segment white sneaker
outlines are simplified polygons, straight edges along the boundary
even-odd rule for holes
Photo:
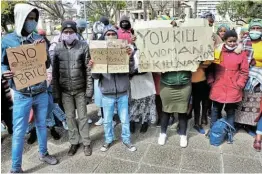
[[[64,122],[63,120],[62,125],[63,123],[63,128],[66,130],[68,130],[68,126],[65,120]]]
[[[180,135],[180,146],[183,148],[187,147],[188,143],[187,138],[188,137],[184,135]]]
[[[91,124],[93,121],[90,119],[88,119],[88,123]]]
[[[101,116],[100,119],[94,124],[97,126],[101,126],[103,123],[103,118]]]
[[[165,133],[160,133],[160,135],[158,139],[158,144],[160,145],[164,145],[166,141],[166,137],[167,137]]]

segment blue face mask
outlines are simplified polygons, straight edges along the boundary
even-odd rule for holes
[[[29,21],[25,21],[24,26],[24,30],[28,33],[30,34],[31,33],[34,31],[37,25],[37,22],[34,20],[27,20]]]
[[[262,37],[262,33],[260,31],[252,30],[254,31],[250,31],[249,34],[250,38],[253,40],[257,40],[261,38]]]

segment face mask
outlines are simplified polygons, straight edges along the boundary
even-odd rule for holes
[[[113,39],[117,39],[117,36],[105,36],[105,40]]]
[[[233,47],[231,47],[227,45],[225,45],[226,48],[231,51],[236,49],[237,47],[237,45]]]
[[[256,40],[261,38],[262,37],[262,33],[259,31],[253,30],[254,31],[250,31],[249,34],[249,35],[252,40]]]
[[[76,34],[77,33],[69,34],[71,35],[65,34],[62,33],[62,40],[66,42],[66,44],[70,44],[69,45],[73,43],[73,41],[74,41],[78,38]]]
[[[29,21],[25,21],[24,26],[24,30],[28,33],[30,34],[31,33],[34,31],[37,25],[37,22],[34,20],[27,20]]]

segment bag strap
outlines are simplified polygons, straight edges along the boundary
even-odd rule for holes
[[[222,122],[226,124],[230,129],[231,132],[233,130],[234,133],[236,131],[234,127],[227,122],[223,120],[219,120]]]

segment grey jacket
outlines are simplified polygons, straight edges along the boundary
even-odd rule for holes
[[[128,92],[130,83],[129,74],[130,74],[134,73],[135,69],[134,64],[134,57],[133,59],[134,54],[133,53],[130,57],[129,68],[129,73],[123,73],[105,74],[92,74],[92,77],[95,79],[99,79],[99,87],[103,95],[110,95],[119,96]]]
[[[61,97],[61,92],[64,92],[73,95],[77,94],[81,92],[86,92],[86,97],[92,97],[93,93],[93,80],[91,76],[91,69],[88,65],[90,58],[89,48],[86,43],[78,40],[75,40],[73,47],[69,49],[65,46],[63,42],[58,43],[55,49],[53,63],[53,89],[55,96],[53,97],[57,99]]]

